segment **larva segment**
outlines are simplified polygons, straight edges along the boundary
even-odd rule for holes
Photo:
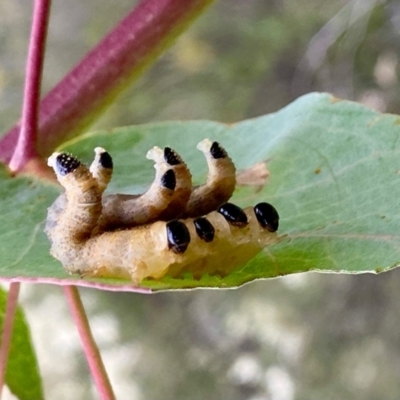
[[[57,178],[61,184],[65,189],[65,196],[55,209],[57,213],[57,219],[46,225],[46,232],[52,244],[51,252],[53,256],[61,261],[65,265],[74,264],[77,259],[79,259],[81,246],[91,235],[93,230],[96,226],[102,207],[101,202],[101,198],[103,190],[99,188],[96,180],[92,175],[87,167],[74,157],[65,153],[55,153],[48,159],[48,165],[52,167],[56,173]],[[55,216],[49,211],[48,219]]]
[[[94,149],[95,153],[95,157],[89,169],[90,173],[97,183],[99,190],[103,192],[111,179],[113,170],[113,163],[112,158],[106,150],[100,147]],[[67,198],[65,193],[62,193],[48,209],[45,231],[48,235],[50,237],[52,230],[57,223],[60,214],[65,210],[67,203]],[[48,165],[54,168],[57,176],[63,176],[66,171],[65,167],[57,165],[57,160],[59,157],[74,160],[75,165],[80,165],[80,161],[76,158],[66,153],[59,153],[57,152],[48,158]],[[69,169],[71,173],[71,167]]]
[[[165,216],[173,218],[177,211],[185,207],[190,195],[191,187],[191,175],[186,165],[175,151],[169,148],[161,149],[158,147],[153,147],[147,154],[147,158],[155,162],[154,167],[156,171],[155,179],[146,193],[137,196],[120,194],[108,195],[103,198],[103,209],[102,214],[99,220],[99,231],[111,230],[119,228],[128,228],[147,223],[159,219],[164,219]]]
[[[246,225],[240,225],[233,224],[220,213],[214,211],[208,214],[206,218],[214,228],[215,232],[213,240],[209,242],[203,241],[200,236],[196,233],[196,229],[192,219],[185,220],[191,235],[192,241],[182,259],[180,263],[175,263],[169,267],[167,274],[177,278],[184,273],[190,273],[197,279],[206,274],[224,276],[228,274],[238,266],[243,265],[261,251],[264,247],[277,242],[277,238],[276,233],[271,233],[260,225],[256,217],[252,207],[248,207],[243,210],[248,222]]]
[[[208,139],[204,139],[196,147],[205,154],[207,164],[209,169],[206,183],[202,185],[194,187],[184,213],[183,217],[194,217],[204,215],[216,209],[222,204],[229,200],[234,191],[236,183],[236,170],[235,165],[222,146],[217,142],[212,142]]]
[[[243,210],[249,223],[244,226],[233,225],[224,216],[217,212],[211,212],[205,217],[214,230],[215,234],[211,241],[205,241],[197,231],[194,219],[176,220],[168,222],[160,221],[123,231],[111,232],[106,232],[87,241],[82,255],[87,267],[78,271],[65,267],[72,272],[78,272],[86,276],[98,277],[129,278],[135,283],[139,283],[145,278],[159,279],[166,274],[173,277],[178,277],[185,273],[191,273],[196,279],[205,274],[216,274],[224,276],[256,255],[263,247],[277,241],[276,234],[269,231],[260,225],[251,206]],[[184,247],[176,251],[175,245]]]
[[[185,209],[192,192],[192,176],[186,164],[176,152],[169,147],[164,147],[163,160],[176,172],[176,184],[173,199],[168,203],[163,211],[158,215],[157,219],[168,221],[168,220],[180,217]]]
[[[99,190],[103,193],[111,179],[113,170],[113,161],[111,155],[104,149],[100,147],[94,148],[95,157],[89,169],[90,173],[97,183]],[[67,205],[67,198],[65,193],[62,193],[48,209],[45,231],[50,238],[52,230],[57,223],[60,215],[65,209]],[[48,165],[52,167],[55,171],[57,176],[62,176],[64,172],[63,168],[60,169],[57,165],[57,160],[58,156],[63,154],[67,157],[74,159],[76,164],[81,162],[78,159],[66,153],[57,153],[57,152],[48,158]]]
[[[190,273],[197,279],[206,274],[224,276],[228,274],[238,266],[243,265],[261,251],[264,247],[269,245],[278,241],[276,234],[269,231],[262,226],[255,215],[255,211],[256,207],[248,207],[242,210],[248,224],[242,225],[233,224],[231,220],[221,213],[213,211],[204,217],[214,229],[214,236],[212,240],[208,242],[204,241],[196,228],[195,220],[189,219],[184,221],[188,227],[192,240],[180,263],[175,263],[168,268],[167,274],[174,277],[178,277],[185,273]]]
[[[148,191],[141,195],[114,194],[102,197],[102,212],[93,235],[104,231],[132,227],[160,219],[168,220],[179,216],[185,208],[191,193],[192,187],[191,174],[186,165],[175,151],[168,147],[162,150],[158,147],[153,147],[147,154],[147,158],[155,162],[156,176]],[[113,169],[113,162],[109,152],[98,146],[95,150],[95,157],[90,167],[90,171],[93,177],[97,182],[100,190],[104,191],[111,178]],[[48,210],[45,232],[51,230],[66,206],[67,200],[63,192]],[[54,153],[49,160],[53,160],[60,153]],[[58,175],[62,174],[64,170],[59,170]],[[71,157],[65,153],[67,157]],[[79,162],[75,157],[76,162]]]

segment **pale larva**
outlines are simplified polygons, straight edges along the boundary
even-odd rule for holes
[[[155,179],[149,189],[141,195],[112,194],[104,197],[102,203],[102,213],[99,219],[98,224],[99,230],[101,231],[132,227],[150,222],[161,218],[168,213],[168,209],[175,210],[180,210],[184,209],[190,197],[191,193],[192,184],[190,172],[185,163],[181,159],[178,154],[168,147],[162,149],[155,147],[147,153],[147,158],[153,160],[155,163],[154,167],[156,171]],[[106,162],[104,164],[103,159],[108,160],[109,156],[105,149],[97,148],[97,154],[94,161],[91,166],[92,175],[101,183],[106,181],[112,169],[112,163]]]
[[[235,174],[236,170],[234,164],[224,149],[219,143],[205,139],[196,146],[205,154],[209,170],[206,183],[192,188],[191,174],[186,164],[176,152],[167,146],[163,149],[156,147],[148,151],[147,158],[153,160],[156,173],[154,181],[147,192],[140,195],[116,194],[102,196],[102,212],[98,221],[95,233],[111,230],[133,227],[157,220],[168,220],[180,217],[190,217],[206,214],[214,210],[230,198],[235,188],[236,178]],[[112,157],[103,149],[98,146],[95,150],[95,158],[90,167],[91,174],[97,181],[100,188],[105,189],[111,179],[113,168]],[[58,219],[59,212],[65,207],[66,197],[63,192],[49,209],[46,230]]]
[[[186,200],[189,205],[192,194],[199,212],[186,208],[185,203],[175,214],[190,214],[192,218],[146,223],[133,228],[103,232],[105,217],[102,201],[102,195],[111,177],[112,161],[110,156],[104,149],[96,148],[96,157],[89,170],[74,157],[65,153],[54,153],[49,159],[49,164],[55,170],[58,180],[65,189],[64,201],[57,200],[49,210],[46,231],[51,243],[51,254],[61,262],[67,271],[85,276],[121,278],[128,278],[139,284],[143,278],[159,278],[167,273],[175,277],[185,272],[191,272],[195,278],[207,273],[225,275],[235,267],[245,263],[267,245],[276,242],[276,232],[280,219],[274,207],[267,203],[261,203],[252,208],[241,209],[230,203],[220,205],[220,199],[233,191],[234,184],[227,183],[225,192],[220,183],[210,192],[213,182],[227,182],[235,170],[225,151],[215,142],[203,141],[206,147],[205,155],[210,154],[209,169],[209,178],[206,184],[192,190],[190,181],[190,193]],[[160,191],[163,185],[173,192],[178,185],[185,185],[185,177],[180,181],[175,173],[171,179],[174,165],[185,164],[171,149],[162,151],[156,147],[155,151],[170,166],[157,175],[155,181],[149,190]],[[219,173],[219,161],[226,159],[222,166],[232,165]],[[177,163],[167,161],[166,153],[177,158]],[[163,199],[167,204],[169,199],[176,202],[179,197],[172,195]],[[148,220],[152,220],[152,212],[143,205],[143,212],[149,214]],[[124,216],[120,225],[112,228],[125,228]],[[202,201],[207,192],[212,201]],[[205,217],[203,210],[213,208]],[[156,163],[160,161],[158,156],[152,157]],[[103,224],[99,229],[99,223],[103,219]]]

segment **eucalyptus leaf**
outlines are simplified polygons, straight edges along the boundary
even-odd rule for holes
[[[337,99],[327,94],[308,94],[276,113],[230,125],[206,121],[157,123],[88,133],[63,147],[89,164],[92,160],[94,147],[100,146],[105,148],[113,155],[115,170],[108,192],[142,193],[151,182],[154,174],[152,163],[145,158],[146,151],[155,145],[162,147],[168,145],[177,150],[189,165],[195,184],[203,183],[207,173],[205,161],[196,147],[197,143],[206,137],[221,142],[235,162],[238,169],[248,169],[260,162],[265,162],[269,172],[267,182],[261,189],[256,186],[238,187],[232,201],[242,206],[251,205],[265,200],[276,207],[280,215],[280,243],[267,248],[252,260],[226,277],[206,276],[196,281],[189,275],[176,280],[167,276],[159,281],[146,280],[141,285],[155,289],[202,287],[233,287],[258,278],[270,278],[291,273],[309,271],[360,273],[385,271],[400,264],[399,227],[400,169],[399,152],[400,117],[394,115],[380,114],[359,104]],[[60,192],[56,186],[39,181],[8,177],[4,171],[0,175],[2,186],[0,228],[0,275],[5,278],[28,279],[57,283],[67,283],[82,284],[81,278],[68,276],[59,263],[48,254],[49,245],[43,231],[46,209]],[[132,291],[128,281],[106,280],[92,280],[98,284]]]

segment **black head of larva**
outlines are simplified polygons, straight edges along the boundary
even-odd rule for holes
[[[162,177],[161,178],[161,184],[168,189],[173,190],[175,189],[176,185],[176,177],[175,172],[171,169],[167,171],[166,171]]]
[[[170,165],[177,165],[181,163],[182,161],[182,160],[178,154],[172,149],[169,147],[165,147],[164,150],[164,161]]]
[[[73,156],[67,153],[60,153],[56,158],[56,169],[58,174],[64,176],[72,172],[80,166],[81,164],[79,160]]]
[[[233,225],[240,227],[245,227],[248,223],[247,216],[243,210],[239,207],[231,203],[226,203],[222,205],[221,205],[217,211],[224,216],[224,217],[227,221]]]
[[[218,159],[227,157],[227,154],[223,147],[217,142],[213,142],[211,148],[210,147],[210,152],[212,156],[214,159]]]
[[[193,221],[193,222],[195,226],[196,232],[199,237],[206,242],[210,242],[214,239],[215,231],[215,230],[213,226],[209,221],[209,220],[204,217],[201,217],[194,220]]]
[[[254,212],[258,221],[261,226],[271,232],[277,231],[279,226],[279,215],[277,211],[271,204],[267,203],[258,203],[254,208]]]
[[[168,245],[171,250],[176,253],[184,253],[186,250],[190,242],[190,234],[188,229],[185,224],[178,220],[171,220],[166,225]]]
[[[104,168],[108,169],[112,169],[113,167],[113,161],[111,155],[107,152],[105,151],[100,154],[99,161],[100,165]]]

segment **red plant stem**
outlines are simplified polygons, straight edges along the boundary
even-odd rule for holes
[[[5,316],[3,323],[3,329],[1,338],[0,353],[0,398],[1,396],[1,392],[4,385],[5,376],[9,352],[11,344],[15,315],[17,309],[19,292],[20,288],[20,283],[11,283],[9,289],[7,300]]]
[[[51,4],[51,0],[35,0],[33,14],[32,24],[27,61],[25,85],[23,100],[21,126],[18,137],[18,141],[9,164],[11,171],[20,171],[25,165],[27,161],[37,156],[35,146],[38,123],[38,117],[40,93],[41,81],[49,16]]]
[[[78,330],[89,366],[101,399],[104,400],[111,400],[116,398],[114,394],[98,349],[91,332],[89,324],[78,290],[75,286],[65,286],[64,289],[73,318]]]
[[[41,157],[46,157],[60,144],[82,133],[127,85],[142,72],[186,27],[207,6],[216,0],[144,0],[121,21],[116,28],[112,31],[58,84],[45,96],[40,105],[39,126],[36,149]],[[0,162],[9,163],[18,138],[19,126],[15,125],[0,141]]]

